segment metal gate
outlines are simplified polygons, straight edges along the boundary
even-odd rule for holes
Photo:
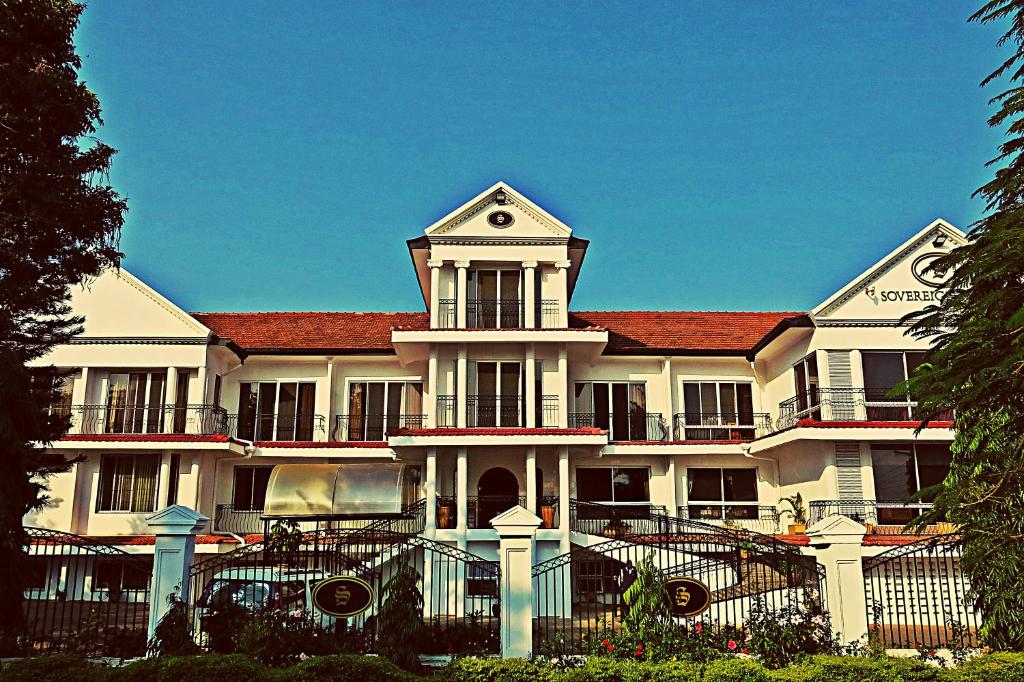
[[[969,583],[961,568],[957,537],[953,535],[926,537],[911,544],[897,547],[863,561],[868,623],[873,633],[887,648],[941,648],[949,646],[978,646],[977,632],[982,619],[973,606]]]
[[[232,627],[239,628],[253,616],[276,609],[312,620],[326,632],[360,642],[372,652],[376,633],[376,617],[385,600],[384,587],[400,565],[411,565],[418,575],[418,588],[423,597],[422,619],[427,631],[420,653],[486,653],[499,651],[499,565],[469,552],[419,536],[388,530],[381,524],[360,529],[322,529],[281,537],[271,535],[262,541],[196,564],[190,574],[191,623],[195,640],[204,648],[224,651],[233,633],[223,634],[225,610],[238,616]],[[313,606],[313,590],[318,582],[335,575],[360,578],[371,586],[374,599],[367,610],[353,617],[336,619]]]
[[[32,654],[59,651],[66,651],[88,656],[134,657],[145,654],[150,601],[150,584],[152,569],[152,555],[131,555],[116,547],[96,542],[86,537],[40,528],[26,528],[28,568],[23,600],[26,652]]]
[[[813,557],[803,555],[799,548],[769,536],[653,513],[625,519],[613,508],[575,502],[575,515],[587,517],[572,523],[591,535],[603,535],[611,539],[549,559],[534,566],[533,575],[535,650],[546,641],[561,641],[567,649],[582,652],[582,645],[604,631],[618,631],[625,609],[619,580],[625,567],[650,559],[665,578],[686,577],[696,579],[708,587],[710,607],[697,617],[713,627],[741,626],[757,601],[770,611],[788,606],[819,609],[823,603],[824,573]],[[679,618],[680,623],[695,620]]]

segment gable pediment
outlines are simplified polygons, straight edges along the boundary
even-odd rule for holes
[[[934,260],[966,242],[966,234],[946,221],[939,219],[930,224],[814,309],[811,314],[820,322],[868,322],[893,323],[905,316],[941,299],[941,283],[945,280],[945,273],[937,273],[929,267]]]
[[[498,182],[427,228],[425,234],[432,243],[477,242],[566,242],[571,235],[571,229],[559,220],[504,182]]]

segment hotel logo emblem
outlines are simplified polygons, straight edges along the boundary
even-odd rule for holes
[[[693,578],[685,577],[667,579],[665,586],[670,596],[672,605],[672,612],[674,616],[687,617],[697,616],[709,608],[711,604],[711,596],[710,589],[702,582]]]
[[[324,614],[340,618],[347,618],[360,614],[372,605],[374,598],[374,591],[370,584],[362,579],[350,576],[333,576],[316,583],[311,594],[313,605]]]

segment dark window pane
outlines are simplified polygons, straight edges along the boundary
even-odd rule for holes
[[[265,506],[266,495],[270,476],[274,467],[256,467],[253,474],[252,495],[252,500],[251,509],[263,510]]]
[[[290,441],[295,440],[295,425],[297,394],[297,384],[293,383],[280,383],[276,440],[283,441]]]
[[[313,441],[313,430],[315,418],[314,412],[315,392],[315,384],[311,383],[303,383],[299,384],[298,403],[296,421],[296,440],[301,441]]]
[[[918,474],[921,490],[942,483],[949,471],[951,460],[951,453],[947,444],[918,444],[916,448]]]
[[[872,445],[872,465],[876,499],[880,501],[904,501],[916,491],[916,478],[913,467],[912,451],[910,446],[894,446]]]
[[[259,394],[258,399],[259,410],[257,431],[256,438],[259,440],[273,440],[275,431],[274,427],[275,423],[277,384],[273,383],[262,383],[257,386]]]
[[[700,397],[699,384],[688,382],[684,384],[684,411],[686,414],[686,423],[691,424],[700,424],[699,414],[701,411],[701,402]]]
[[[880,352],[863,352],[862,357],[866,398],[870,400],[884,400],[888,391],[905,379],[902,353]]]
[[[648,479],[649,481],[649,470],[645,468],[613,468],[613,493],[615,502],[650,502]]]
[[[687,472],[688,486],[688,500],[693,501],[722,501],[721,480],[721,469],[689,468]]]
[[[233,507],[237,510],[247,510],[252,509],[252,496],[254,467],[235,467],[234,472],[234,480]]]
[[[753,423],[752,384],[736,384],[737,398],[737,407],[739,415],[739,423],[743,425],[749,425]]]
[[[722,469],[725,502],[726,501],[751,502],[757,502],[757,480],[756,469],[745,468],[741,469]]]
[[[613,500],[612,489],[612,473],[610,468],[576,468],[577,498],[584,501],[607,502]]]

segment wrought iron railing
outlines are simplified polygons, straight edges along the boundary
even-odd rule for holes
[[[213,531],[243,535],[262,533],[264,529],[264,524],[262,519],[263,509],[236,509],[233,504],[217,504],[215,510],[213,525]]]
[[[897,526],[902,527],[932,507],[931,503],[923,502],[856,500],[814,500],[808,504],[808,525],[812,525],[829,516],[837,514],[845,516],[866,525],[877,526]]]
[[[467,400],[467,424],[469,428],[491,427],[504,428],[525,426],[522,397],[517,395],[468,395]]]
[[[705,412],[686,412],[674,414],[673,422],[674,440],[680,441],[701,440],[699,441],[738,440],[751,440],[771,432],[771,419],[768,413]]]
[[[801,393],[780,403],[778,419],[775,426],[779,430],[791,427],[803,419],[827,422],[860,421],[912,421],[922,418],[917,408],[917,403],[908,397],[895,397],[888,395],[889,391],[885,389],[843,388],[816,388]],[[951,415],[940,415],[934,419],[951,419]]]
[[[243,416],[235,414],[228,415],[228,429],[230,435],[246,440],[259,441],[305,442],[326,440],[326,417],[318,414],[298,413],[254,414]]]
[[[419,429],[424,427],[425,421],[425,415],[418,414],[412,415],[399,415],[335,415],[333,427],[331,431],[331,440],[337,442],[358,441],[385,441],[388,435],[402,429]]]
[[[72,405],[66,410],[70,415],[70,426],[69,433],[93,435],[102,434],[150,434],[163,433],[205,435],[222,434],[226,436],[229,432],[228,413],[222,408],[215,405],[200,404],[151,406],[147,405],[136,405],[98,404],[94,405]]]
[[[570,503],[570,530],[587,534],[616,538],[629,534],[649,535],[665,531],[668,511],[665,506],[646,503],[598,503],[572,499]]]
[[[607,430],[611,441],[669,441],[671,437],[671,430],[660,413],[632,411],[626,413],[609,413],[579,412],[569,413],[569,427],[574,428],[592,427]]]
[[[693,502],[688,505],[679,506],[677,513],[679,518],[692,520],[717,525],[755,531],[760,533],[773,534],[780,532],[780,514],[777,507],[769,505],[747,504],[722,504]]]
[[[488,328],[518,329],[524,327],[523,301],[518,298],[504,298],[500,299],[467,299],[466,304],[466,322],[467,328]]]
[[[543,299],[538,301],[535,307],[535,323],[537,327],[550,329],[559,327],[561,306],[558,300]]]
[[[454,329],[457,325],[457,303],[456,299],[438,299],[438,306],[437,323],[439,329]]]
[[[491,529],[490,521],[496,516],[518,505],[526,506],[526,496],[506,495],[491,495],[489,496],[470,496],[466,497],[467,521],[467,527],[471,529]],[[453,529],[457,527],[458,501],[455,496],[438,496],[436,503],[436,523],[438,529]],[[557,510],[555,522],[557,524]]]

